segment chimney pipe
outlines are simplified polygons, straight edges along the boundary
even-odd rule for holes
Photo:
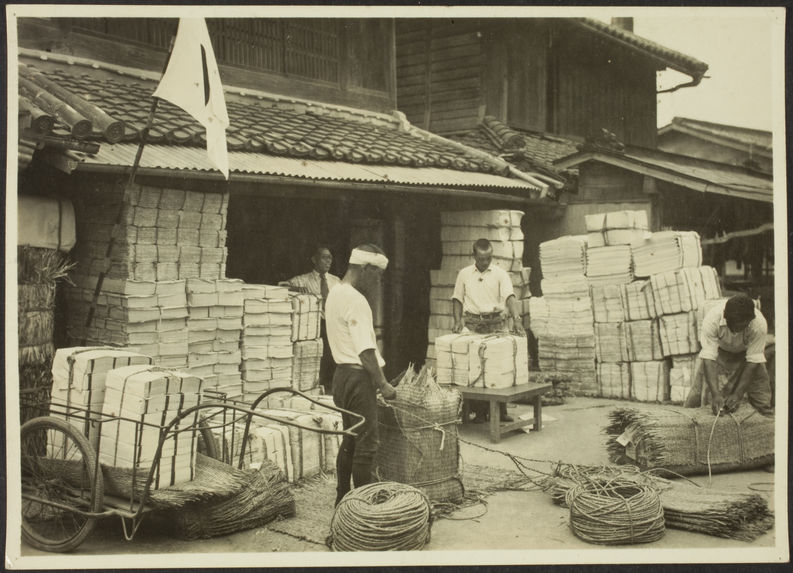
[[[625,30],[633,33],[633,17],[615,17],[611,19],[611,25]]]

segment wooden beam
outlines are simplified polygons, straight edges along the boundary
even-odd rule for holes
[[[734,238],[746,237],[758,235],[769,231],[773,231],[774,227],[774,223],[766,223],[756,228],[731,232],[713,238],[700,240],[702,245],[712,245],[725,243]]]

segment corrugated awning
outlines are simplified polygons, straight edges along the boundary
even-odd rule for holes
[[[233,180],[234,174],[271,175],[298,178],[310,180],[344,181],[458,188],[484,188],[523,191],[540,191],[539,187],[523,180],[478,172],[468,172],[431,167],[408,167],[388,165],[359,164],[336,161],[326,161],[277,156],[267,156],[259,153],[237,152],[231,151],[228,156]],[[193,147],[181,147],[166,145],[146,145],[141,160],[139,168],[183,171],[201,173],[214,177],[219,175],[208,163],[205,149]],[[132,166],[138,144],[103,144],[98,153],[91,155],[74,152],[70,155],[78,161],[74,166],[77,171],[88,171],[111,167],[123,168]]]

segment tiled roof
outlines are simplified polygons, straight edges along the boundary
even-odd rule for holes
[[[440,138],[420,137],[400,117],[316,103],[277,98],[255,92],[227,88],[226,101],[231,125],[227,131],[228,151],[243,151],[272,155],[365,164],[437,168],[479,173],[507,175],[504,162]],[[149,79],[143,71],[137,76],[113,74],[86,66],[54,62],[20,63],[20,108],[30,109],[34,117],[54,116],[53,134],[106,143],[137,143],[148,114],[156,81]],[[205,147],[204,128],[179,108],[161,100],[147,142],[154,144],[190,147]]]
[[[773,182],[771,177],[754,173],[740,167],[644,148],[628,146],[624,152],[614,152],[603,150],[585,150],[556,162],[560,167],[574,167],[590,161],[602,162],[663,180],[667,180],[677,185],[701,192],[709,192],[769,203],[773,202]]]
[[[764,151],[770,156],[772,148],[772,133],[767,131],[714,123],[680,117],[674,117],[672,122],[659,130],[659,136],[672,131],[677,131],[695,136],[703,136],[707,138],[721,140],[750,148],[755,152],[760,153]]]
[[[486,116],[476,129],[450,138],[470,146],[495,155],[502,155],[520,169],[531,171],[536,170],[560,179],[565,179],[565,172],[553,165],[554,161],[578,152],[577,142],[550,134],[512,128],[491,116]]]
[[[634,50],[661,60],[669,67],[698,79],[704,75],[708,68],[708,64],[639,36],[627,30],[596,19],[588,18],[575,18],[570,20],[579,26],[594,32],[608,37]]]

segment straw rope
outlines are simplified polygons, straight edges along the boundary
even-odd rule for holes
[[[328,544],[335,551],[364,551],[419,550],[430,541],[431,513],[431,506],[427,497],[419,490],[410,486],[393,482],[378,482],[351,490],[341,501],[334,512]]]
[[[609,545],[648,543],[659,540],[665,533],[664,514],[658,493],[649,486],[641,485],[627,479],[616,478],[609,480],[589,480],[578,484],[568,490],[565,500],[570,509],[570,526],[576,536],[590,543]]]

